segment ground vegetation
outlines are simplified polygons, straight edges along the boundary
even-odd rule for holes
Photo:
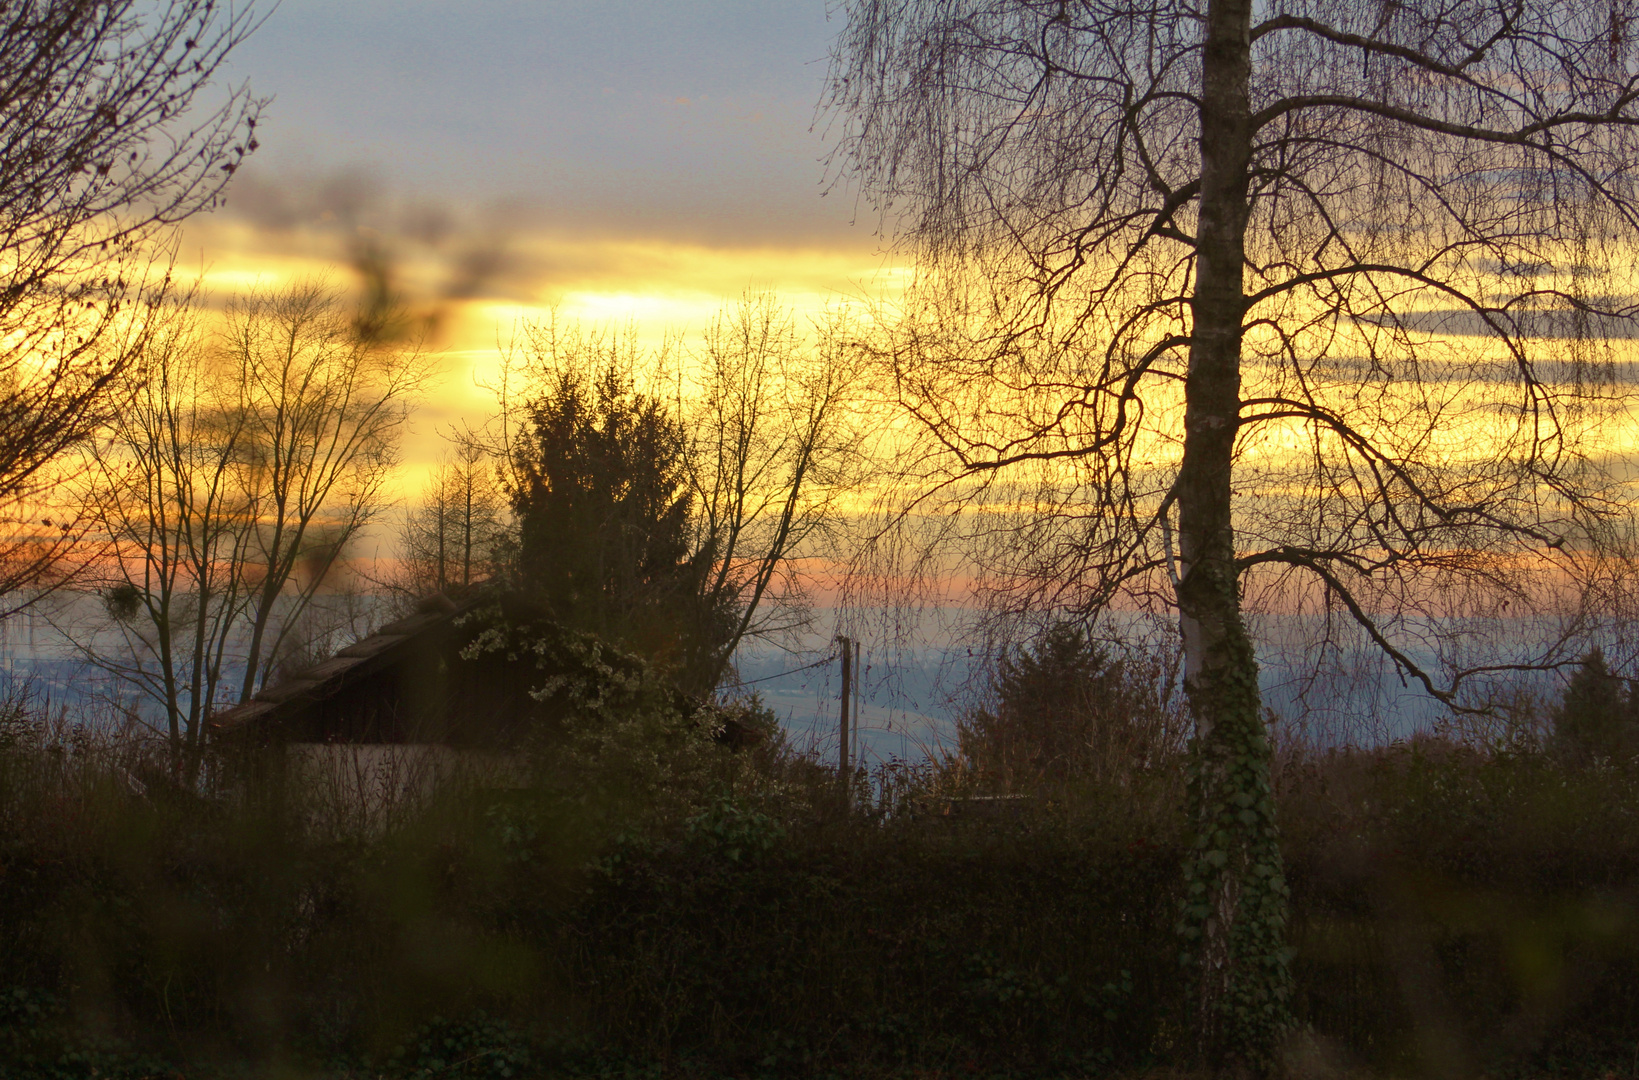
[[[755,707],[694,712],[638,659],[559,628],[495,618],[479,647],[532,652],[565,677],[541,688],[595,706],[524,785],[458,787],[359,816],[300,786],[268,787],[224,761],[205,769],[203,785],[176,785],[137,728],[119,736],[13,701],[0,728],[0,939],[8,959],[0,992],[0,1067],[7,1076],[229,1076],[278,1067],[347,1077],[860,1075],[1189,1076],[1192,990],[1177,964],[1172,912],[1192,824],[1183,811],[1181,768],[1142,770],[1115,784],[1088,777],[997,813],[961,768],[883,768],[845,813],[832,770],[772,742],[730,747],[713,736],[728,721],[771,727]],[[1639,788],[1631,769],[1569,767],[1549,753],[1498,755],[1482,747],[1429,738],[1369,751],[1286,747],[1275,766],[1291,895],[1293,1008],[1300,1025],[1276,1050],[1292,1075],[1604,1075],[1631,1060],[1639,970],[1631,945],[1639,867],[1631,829]]]

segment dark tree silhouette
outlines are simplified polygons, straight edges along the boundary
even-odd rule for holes
[[[1610,672],[1602,651],[1596,648],[1584,658],[1567,684],[1560,703],[1553,713],[1553,747],[1567,761],[1574,764],[1586,764],[1598,759],[1621,762],[1639,751],[1639,724],[1634,715],[1635,698],[1623,679]]]
[[[708,323],[698,351],[683,351],[671,336],[654,349],[641,348],[631,331],[562,325],[555,318],[526,326],[495,387],[500,412],[483,431],[466,433],[464,440],[502,464],[503,482],[515,512],[513,546],[525,576],[572,625],[613,638],[664,663],[687,691],[706,696],[734,677],[734,651],[748,637],[787,643],[808,623],[815,562],[845,545],[844,497],[862,486],[871,464],[850,384],[854,358],[841,317],[820,320],[811,341],[770,295],[749,295]]]
[[[674,671],[689,689],[703,693],[711,687],[691,685],[701,661],[710,657],[729,617],[698,610],[704,577],[711,565],[710,553],[695,550],[693,508],[684,472],[684,432],[660,401],[635,391],[617,367],[605,366],[593,373],[565,367],[527,407],[527,433],[515,443],[511,500],[518,531],[518,574],[525,591],[548,605],[560,622],[633,649]]]
[[[260,292],[238,297],[230,304],[222,348],[222,366],[232,377],[226,406],[244,416],[237,465],[255,526],[244,557],[247,564],[249,640],[239,702],[247,702],[267,680],[268,661],[283,654],[288,637],[299,632],[317,593],[345,561],[347,547],[382,509],[384,492],[398,462],[398,441],[406,415],[429,375],[429,358],[416,349],[362,337],[340,291],[322,280],[300,282],[281,292]]]
[[[833,319],[816,326],[818,341],[805,342],[793,317],[765,293],[729,306],[707,326],[701,351],[682,366],[692,374],[680,380],[674,410],[686,429],[684,463],[696,516],[696,548],[711,560],[698,605],[700,612],[730,619],[715,643],[715,656],[702,657],[703,682],[714,688],[731,669],[734,651],[746,637],[790,641],[794,632],[809,624],[812,572],[803,562],[847,548],[842,498],[863,486],[870,468],[860,418],[852,408],[851,371],[845,320]]]
[[[81,537],[86,523],[55,506],[49,524],[41,518],[60,482],[53,465],[108,417],[116,402],[120,373],[144,347],[144,319],[125,319],[133,301],[165,291],[166,281],[147,279],[155,244],[175,223],[216,204],[232,174],[256,147],[254,129],[261,104],[240,86],[209,102],[209,90],[228,55],[256,26],[251,7],[225,8],[208,0],[175,0],[154,4],[125,0],[23,0],[0,8],[0,442],[0,519],[6,527],[0,553],[0,594],[43,583]]]
[[[434,473],[419,505],[409,510],[399,535],[402,572],[389,586],[411,604],[431,593],[464,588],[500,575],[509,543],[502,496],[495,482],[494,469],[480,446],[460,442]]]
[[[1171,680],[1158,662],[1116,656],[1072,622],[1054,623],[1030,648],[1006,652],[999,658],[993,682],[995,708],[976,710],[958,722],[959,752],[984,778],[1010,788],[1027,787],[1038,781],[1059,782],[1084,777],[1107,781],[1130,775],[1134,769],[1157,765],[1182,748],[1182,718],[1165,691]]]
[[[1639,59],[1626,0],[1593,7],[1567,0],[1143,0],[853,0],[837,47],[829,103],[843,126],[842,160],[917,255],[921,271],[881,352],[883,377],[927,451],[907,443],[902,521],[982,505],[966,535],[997,605],[1097,609],[1121,594],[1145,594],[1177,610],[1194,724],[1193,847],[1183,930],[1198,983],[1196,1026],[1202,1058],[1217,1067],[1268,1067],[1287,1021],[1283,882],[1253,644],[1243,616],[1243,594],[1281,584],[1286,607],[1352,619],[1360,636],[1444,702],[1462,706],[1465,683],[1499,667],[1574,663],[1578,626],[1603,607],[1583,604],[1536,655],[1475,661],[1468,628],[1521,618],[1600,574],[1609,519],[1624,511],[1621,487],[1601,466],[1599,425],[1628,423],[1625,378],[1610,341],[1632,337],[1631,251],[1639,233],[1634,163],[1639,130]],[[917,554],[936,566],[946,553],[920,545]]]

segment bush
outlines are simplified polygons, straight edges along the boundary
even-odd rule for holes
[[[1180,702],[1174,700],[1163,660],[1153,656],[1117,656],[1073,623],[1058,623],[1049,628],[1032,648],[1002,653],[991,688],[997,700],[994,711],[979,708],[958,722],[959,754],[987,785],[1004,790],[1022,790],[1041,783],[1060,783],[1075,778],[1109,782],[1140,768],[1165,766],[1181,752],[1187,723]]]
[[[70,729],[15,725],[0,758],[0,1064],[6,1076],[205,1075],[275,1067],[376,1076],[909,1074],[915,1070],[1053,1076],[1136,1070],[1178,1059],[1186,1014],[1173,925],[1184,832],[1178,777],[1163,769],[1107,783],[1071,778],[1005,818],[937,813],[948,781],[934,769],[901,769],[881,800],[843,817],[833,771],[798,757],[705,743],[666,815],[585,813],[565,799],[560,776],[523,790],[454,789],[366,836],[296,827],[300,801],[255,783],[217,799],[131,787],[134,748]],[[1639,1002],[1639,775],[1619,768],[1568,769],[1549,755],[1493,755],[1427,740],[1391,750],[1290,756],[1279,779],[1303,1045],[1330,1067],[1446,1075],[1532,1069],[1591,1076],[1632,1063]]]
[[[1585,657],[1568,683],[1559,705],[1553,712],[1553,750],[1569,764],[1584,765],[1597,761],[1626,761],[1639,752],[1639,721],[1636,717],[1639,702],[1624,680],[1610,672],[1601,651],[1596,649]]]

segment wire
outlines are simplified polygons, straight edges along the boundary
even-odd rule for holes
[[[772,675],[741,681],[738,686],[747,686],[762,682],[780,678],[814,668],[830,664],[836,660],[836,655],[832,654],[809,664]]]

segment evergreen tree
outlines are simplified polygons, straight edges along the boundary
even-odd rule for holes
[[[718,621],[699,611],[702,580],[711,565],[710,553],[695,549],[692,506],[683,471],[684,433],[660,401],[635,391],[627,378],[612,364],[589,376],[583,369],[563,369],[528,409],[528,436],[516,446],[511,500],[518,527],[518,578],[524,591],[547,605],[559,621],[629,648],[672,670],[688,690],[709,690],[689,684],[700,657],[711,650]]]
[[[1553,714],[1555,748],[1565,760],[1583,765],[1596,759],[1627,760],[1639,747],[1639,726],[1633,718],[1634,695],[1624,690],[1625,680],[1610,672],[1601,650],[1595,649],[1586,656],[1567,685],[1559,706]]]
[[[1011,788],[1041,780],[1057,782],[1081,775],[1106,780],[1152,763],[1156,758],[1177,749],[1184,719],[1170,706],[1162,687],[1169,684],[1159,665],[1115,658],[1079,626],[1063,622],[1053,625],[1032,648],[1001,657],[993,685],[997,700],[995,711],[979,710],[958,723],[960,753],[982,774]]]

